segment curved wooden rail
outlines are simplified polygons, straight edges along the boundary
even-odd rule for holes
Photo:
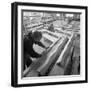
[[[46,61],[36,70],[38,71],[40,76],[47,75],[49,72],[51,68],[52,66],[53,68],[53,66],[57,60],[60,54],[64,48],[64,47],[66,44],[68,40],[68,38],[64,38],[61,43],[61,41],[57,41],[59,42],[52,48],[48,54]]]
[[[58,59],[57,64],[61,66],[65,67],[65,66],[67,62],[67,60],[66,60],[69,55],[70,55],[70,51],[73,45],[73,42],[75,38],[75,35],[73,33],[69,40],[67,44],[62,52],[62,53]]]

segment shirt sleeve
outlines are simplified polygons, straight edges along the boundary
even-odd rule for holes
[[[31,53],[31,57],[34,58],[38,58],[42,56],[42,55],[37,53],[32,49]]]

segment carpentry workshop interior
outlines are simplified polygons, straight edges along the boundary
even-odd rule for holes
[[[22,77],[35,77],[50,76],[54,76],[73,75],[80,75],[80,15],[79,13],[65,12],[58,12],[32,11],[23,11],[22,16],[22,41],[23,45],[22,46],[23,50],[22,57],[23,57],[22,62]],[[38,43],[36,43],[34,36],[36,34],[39,32],[41,36]],[[31,55],[32,50],[34,51],[32,52],[38,53],[35,55],[40,55],[40,57],[36,57],[33,53],[33,55]],[[32,43],[32,47],[31,45]],[[29,51],[30,53],[28,53]],[[30,38],[32,39],[29,39]],[[40,45],[41,44],[43,45]]]

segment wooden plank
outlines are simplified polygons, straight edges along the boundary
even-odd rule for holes
[[[47,60],[45,61],[45,63],[42,64],[42,66],[38,68],[38,70],[37,70],[40,73],[40,75],[45,75],[46,74],[48,69],[50,68],[50,66],[54,61],[57,61],[57,59],[58,57],[62,51],[66,43],[67,43],[68,40],[68,38],[65,38],[65,40],[63,41],[63,43],[58,42],[58,44],[56,46],[54,46],[55,48],[53,48],[54,50],[51,50],[50,54],[48,54],[48,57]],[[52,51],[53,51],[53,52]],[[52,53],[51,53],[52,52]]]
[[[65,60],[67,57],[70,51],[70,49],[73,43],[74,37],[75,39],[75,37],[73,33],[69,40],[67,44],[61,54],[59,58],[58,59],[57,64],[63,66],[64,67],[66,63],[66,60]]]

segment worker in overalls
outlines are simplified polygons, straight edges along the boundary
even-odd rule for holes
[[[54,32],[55,32],[53,23],[52,22],[48,28],[49,31]]]

